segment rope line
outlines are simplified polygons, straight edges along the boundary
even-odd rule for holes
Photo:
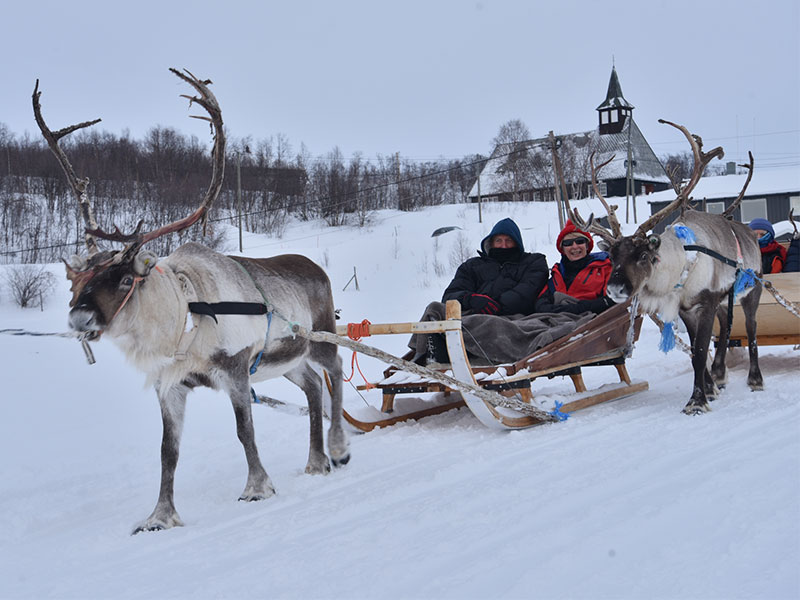
[[[365,319],[360,323],[348,323],[347,328],[347,336],[354,341],[359,341],[364,337],[370,337],[370,331],[369,329],[371,324],[370,320]],[[355,374],[356,368],[365,384],[367,390],[375,388],[376,385],[368,381],[361,370],[358,362],[357,351],[354,349],[351,359],[351,373],[349,377],[342,379],[355,387],[352,381]]]
[[[17,328],[11,328],[7,329],[0,329],[0,333],[4,334],[20,336],[47,336],[54,337],[75,338],[79,338],[84,334],[76,332],[37,332],[25,330]]]

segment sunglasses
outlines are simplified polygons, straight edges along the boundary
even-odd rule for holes
[[[586,238],[580,237],[579,238],[569,239],[562,241],[562,247],[569,247],[575,244],[582,245],[586,245],[588,241]]]

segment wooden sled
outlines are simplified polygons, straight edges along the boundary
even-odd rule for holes
[[[800,345],[800,319],[778,302],[778,300],[765,288],[762,292],[758,309],[756,315],[757,324],[756,335],[758,345]],[[779,294],[787,300],[796,304],[800,304],[800,272],[764,275],[763,279],[771,284]],[[745,318],[740,304],[735,302],[733,320],[729,342],[729,347],[747,346],[747,336],[745,328]],[[719,333],[719,324],[715,320],[714,329],[714,340],[717,341]]]
[[[413,352],[400,359],[403,364],[395,364],[384,371],[382,380],[376,383],[359,386],[360,391],[375,388],[381,389],[383,399],[380,417],[370,420],[362,420],[345,411],[344,418],[354,428],[364,432],[410,420],[414,420],[467,406],[483,424],[496,429],[520,429],[560,419],[557,415],[536,410],[531,403],[532,398],[531,383],[541,377],[569,376],[575,389],[572,399],[559,407],[560,413],[569,413],[604,402],[628,396],[648,389],[647,382],[630,380],[625,364],[629,329],[633,326],[632,342],[638,339],[642,318],[638,315],[632,325],[627,303],[614,306],[576,330],[514,363],[497,366],[472,365],[464,348],[458,302],[447,302],[447,320],[438,322],[370,324],[370,335],[388,333],[444,333],[451,362],[423,367],[408,362]],[[588,391],[582,377],[582,368],[592,366],[614,366],[618,374],[620,383],[607,385]],[[443,393],[444,402],[430,404],[396,415],[395,397],[401,394],[437,393]],[[495,400],[477,397],[473,390],[458,389],[441,381],[440,375],[450,373],[459,381],[509,399],[507,406],[499,406]],[[337,334],[346,335],[348,326],[339,326]],[[520,405],[530,407],[529,415],[519,412]]]

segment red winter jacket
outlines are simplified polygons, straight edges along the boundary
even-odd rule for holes
[[[786,260],[787,250],[780,244],[774,240],[767,245],[761,248],[763,274],[779,273],[782,272]]]
[[[569,287],[565,285],[562,269],[561,262],[554,264],[551,270],[551,276],[540,297],[546,294],[552,296],[556,292],[561,292],[580,300],[591,300],[604,295],[606,291],[606,286],[612,270],[611,262],[606,252],[598,252],[589,255],[590,259],[589,263],[578,273]]]

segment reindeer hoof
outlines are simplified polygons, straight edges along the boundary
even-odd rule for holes
[[[339,467],[343,466],[349,463],[351,455],[349,454],[346,455],[338,459],[332,459],[333,466],[338,468]]]
[[[702,414],[710,411],[711,409],[707,401],[700,402],[691,402],[686,405],[682,411],[685,414],[693,416]]]
[[[151,517],[141,524],[136,527],[131,533],[132,536],[142,532],[152,532],[165,530],[174,527],[180,527],[184,525],[176,513],[174,516],[163,518],[157,518]]]
[[[327,457],[324,457],[324,461],[323,459],[312,461],[310,459],[305,469],[305,474],[318,475],[325,475],[331,472],[331,466],[329,461]]]
[[[260,492],[256,492],[244,493],[238,498],[239,501],[248,502],[252,502],[265,500],[271,497],[276,493],[273,487],[270,485],[268,489]]]
[[[244,490],[238,499],[240,501],[251,502],[264,500],[276,494],[275,488],[268,476],[265,480],[259,481],[248,481],[248,482]]]

